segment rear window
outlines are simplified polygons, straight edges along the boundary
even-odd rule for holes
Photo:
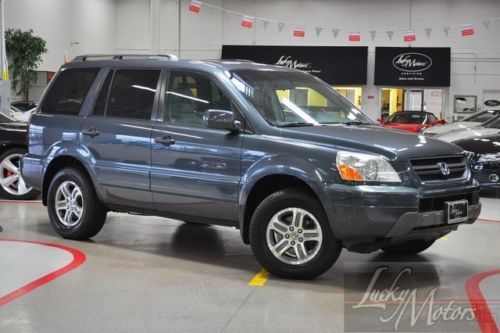
[[[99,68],[82,68],[80,69],[65,69],[57,76],[56,80],[52,85],[41,107],[41,113],[64,115],[78,115],[90,88],[99,71]]]

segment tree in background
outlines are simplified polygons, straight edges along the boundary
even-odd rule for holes
[[[33,35],[33,30],[23,31],[19,29],[8,29],[5,34],[5,43],[7,56],[9,63],[9,68],[11,76],[13,90],[16,92],[16,95],[24,94],[24,100],[28,101],[29,95],[29,88],[36,82],[37,78],[36,70],[42,60],[42,55],[47,52],[46,45],[46,41],[41,37]]]

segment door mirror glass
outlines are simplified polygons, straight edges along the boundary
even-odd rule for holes
[[[217,129],[228,130],[232,132],[239,131],[241,127],[241,122],[235,118],[235,115],[233,111],[212,109],[209,109],[204,113],[203,120],[204,125],[209,128]]]

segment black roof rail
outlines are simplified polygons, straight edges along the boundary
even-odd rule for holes
[[[178,56],[171,54],[87,54],[85,55],[76,56],[73,60],[74,61],[100,60],[122,60],[125,58],[130,58],[134,59],[141,58],[147,59],[148,58],[164,58],[168,60],[178,60]]]

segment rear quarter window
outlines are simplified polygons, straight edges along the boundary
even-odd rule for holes
[[[82,68],[80,69],[65,69],[57,76],[56,80],[51,86],[41,106],[41,112],[46,114],[69,115],[78,115],[90,88],[100,69],[98,68]]]

